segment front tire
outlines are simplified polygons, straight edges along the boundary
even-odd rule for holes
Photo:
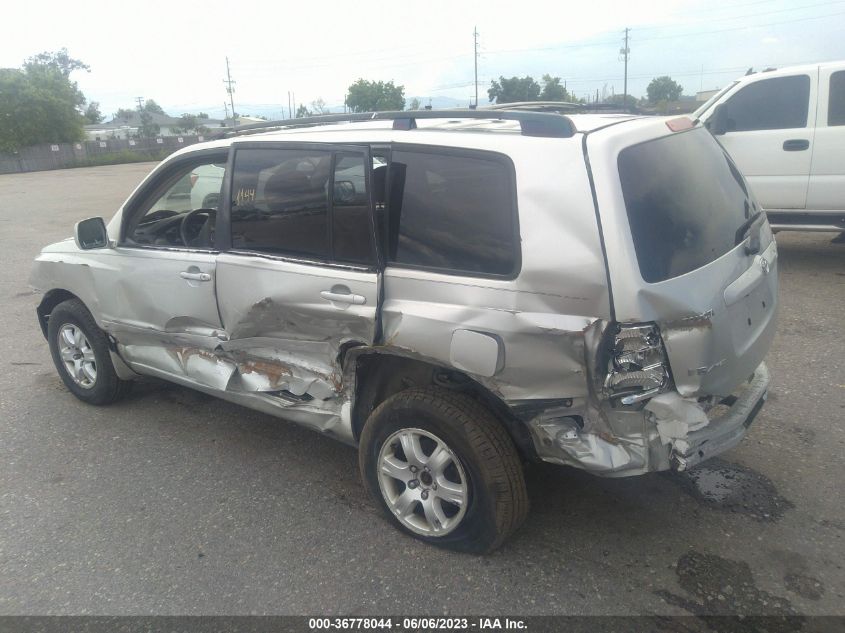
[[[359,462],[363,479],[369,492],[393,523],[401,530],[427,542],[453,550],[476,553],[486,553],[499,547],[523,522],[528,510],[528,500],[521,463],[514,444],[502,424],[481,404],[467,395],[440,388],[412,388],[391,396],[374,411],[365,425],[360,441]]]
[[[119,379],[112,363],[107,339],[84,304],[76,298],[58,304],[50,314],[48,322],[48,338],[51,354],[58,373],[68,390],[81,400],[90,404],[103,405],[112,403],[124,396],[129,391],[132,382]]]

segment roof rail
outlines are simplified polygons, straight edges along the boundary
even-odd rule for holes
[[[483,110],[494,111],[502,109],[507,109],[523,111],[543,112],[567,114],[593,112],[626,113],[634,114],[638,113],[637,107],[611,103],[583,103],[559,101],[532,101],[528,102],[516,102],[483,106]]]
[[[478,120],[511,120],[518,121],[523,135],[528,136],[567,138],[574,135],[575,127],[570,119],[557,113],[545,112],[536,112],[504,109],[500,110],[448,109],[450,110],[425,110],[332,114],[264,122],[242,126],[227,132],[224,136],[235,136],[269,131],[275,129],[285,129],[315,126],[344,122],[356,122],[377,120],[393,121],[393,129],[402,129],[407,130],[417,128],[416,121],[421,119]]]

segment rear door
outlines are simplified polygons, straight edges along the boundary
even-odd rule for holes
[[[725,101],[727,132],[716,137],[734,160],[750,184],[761,205],[767,209],[805,209],[810,170],[816,112],[817,72],[789,76],[765,78],[746,84]]]
[[[845,210],[845,71],[822,66],[820,70],[818,115],[807,203],[807,208],[814,210]]]
[[[271,392],[296,401],[331,399],[341,390],[339,358],[344,347],[374,343],[379,295],[379,283],[371,195],[371,158],[367,146],[247,142],[234,144],[232,163],[231,208],[226,222],[228,247],[217,259],[217,289],[220,312],[227,339],[220,344],[220,349],[238,364],[237,383],[229,388],[255,392]]]
[[[665,122],[659,119],[620,125],[588,137],[588,152],[595,171],[596,193],[604,232],[616,321],[629,323],[656,322],[660,328],[677,390],[684,396],[728,395],[755,370],[765,356],[774,335],[777,292],[776,246],[764,217],[735,165],[703,127],[667,135]]]

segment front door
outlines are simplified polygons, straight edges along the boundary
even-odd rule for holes
[[[812,77],[808,74],[762,79],[746,85],[725,101],[727,132],[716,137],[734,160],[764,209],[805,209],[810,170],[816,111],[809,105],[815,103],[816,85],[816,72]]]
[[[196,153],[169,163],[151,177],[125,208],[119,243],[111,252],[110,266],[97,273],[98,296],[105,327],[117,338],[120,353],[129,364],[142,373],[159,373],[223,389],[227,378],[218,371],[209,351],[214,349],[222,330],[215,293],[215,270],[217,254],[215,240],[216,205],[224,179],[227,150]],[[200,173],[204,176],[202,185],[206,190],[202,196],[194,195]],[[211,182],[208,174],[217,174],[216,182]],[[209,194],[216,188],[216,197]]]
[[[339,145],[242,142],[233,146],[233,173],[229,227],[230,248],[218,255],[217,288],[222,323],[228,339],[220,344],[220,350],[237,365],[237,376],[229,388],[251,392],[266,392],[294,402],[331,401],[341,390],[340,356],[347,347],[374,343],[380,293],[371,197],[371,158],[367,147]]]

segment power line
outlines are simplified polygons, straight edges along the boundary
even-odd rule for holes
[[[627,106],[627,92],[628,70],[628,62],[630,54],[629,41],[629,33],[630,29],[626,27],[624,31],[624,45],[622,49],[620,49],[620,53],[623,57],[624,61],[624,80],[623,103],[623,108]]]
[[[478,35],[477,27],[474,27],[474,75],[475,97],[475,102],[474,107],[477,108],[478,106],[478,59],[479,55],[478,48]]]
[[[232,114],[233,124],[233,128],[237,128],[237,118],[235,114],[235,109],[233,101],[233,97],[234,89],[233,84],[237,83],[231,79],[231,75],[230,70],[228,56],[226,58],[226,65],[227,79],[224,80],[224,83],[227,84],[227,91],[229,95]]]

